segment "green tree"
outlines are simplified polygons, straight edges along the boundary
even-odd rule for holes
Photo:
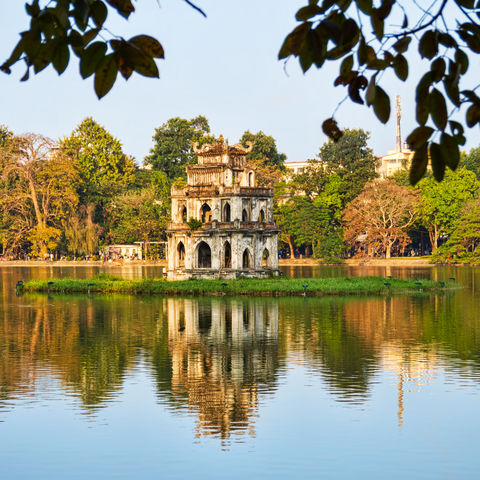
[[[480,147],[471,149],[468,153],[462,152],[460,163],[460,166],[465,168],[471,171],[476,175],[477,179],[480,179]]]
[[[421,194],[420,201],[420,217],[422,222],[428,230],[432,247],[434,251],[438,246],[439,240],[442,235],[448,236],[453,232],[456,220],[462,208],[467,201],[477,196],[480,189],[480,183],[473,172],[461,168],[454,172],[447,171],[443,182],[437,182],[431,177],[427,177],[421,181],[418,185]]]
[[[100,224],[104,222],[104,207],[116,195],[127,187],[134,179],[135,166],[132,159],[124,154],[120,141],[114,137],[103,127],[90,118],[86,118],[74,131],[71,136],[61,140],[60,149],[74,161],[78,166],[81,181],[78,186],[78,192],[81,204],[85,206],[87,225],[90,229],[89,234],[93,239],[97,228],[96,223]],[[93,250],[85,253],[93,253],[96,247],[92,245]]]
[[[150,155],[145,158],[144,164],[155,170],[165,172],[169,179],[173,179],[179,177],[185,177],[185,165],[196,162],[196,157],[193,151],[192,143],[198,142],[200,145],[215,141],[214,137],[210,135],[210,127],[207,119],[201,115],[189,120],[176,117],[170,119],[160,127],[156,129],[153,137],[154,145],[150,151]]]
[[[125,243],[159,241],[167,226],[170,216],[170,198],[169,191],[170,184],[164,172],[152,172],[151,184],[140,189],[132,189],[114,198],[109,208],[109,221],[111,228],[110,236],[114,243]]]
[[[240,143],[247,148],[248,142],[253,142],[253,150],[246,156],[247,160],[255,169],[257,173],[257,182],[261,185],[266,185],[278,183],[285,174],[285,163],[287,156],[283,153],[279,153],[277,148],[275,139],[272,136],[266,135],[262,130],[254,134],[248,130],[241,136]]]
[[[377,160],[373,154],[372,149],[368,147],[369,133],[359,129],[350,130],[346,129],[342,137],[336,142],[329,140],[321,147],[319,155],[320,164],[316,168],[325,168],[328,174],[334,173],[341,179],[341,185],[339,191],[345,205],[358,195],[366,184],[378,176],[376,172]]]
[[[480,244],[480,198],[468,200],[461,210],[460,214],[454,224],[454,228],[446,243],[439,247],[436,253],[432,259],[437,262],[456,262],[464,261],[468,263],[478,263],[480,259],[480,251],[478,247]]]

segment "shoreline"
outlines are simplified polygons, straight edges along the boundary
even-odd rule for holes
[[[325,264],[321,263],[316,259],[308,258],[300,259],[279,259],[279,266],[309,266],[313,267],[318,266],[401,266],[432,267],[442,265],[429,263],[429,257],[423,257],[419,258],[413,257],[395,257],[390,259],[380,258],[347,259],[343,263],[333,264]],[[114,261],[110,262],[94,261],[71,261],[61,260],[57,261],[43,260],[32,260],[28,261],[22,260],[4,260],[0,262],[0,266],[11,267],[102,267],[107,268],[135,266],[158,267],[166,267],[168,263],[164,260],[154,261]],[[463,264],[450,264],[453,265],[465,265]]]

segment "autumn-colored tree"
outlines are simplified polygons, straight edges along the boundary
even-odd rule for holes
[[[60,226],[63,220],[72,213],[78,202],[76,189],[79,179],[75,163],[56,148],[52,140],[39,135],[27,134],[14,140],[10,149],[2,170],[2,183],[0,191],[0,203],[3,216],[11,219],[7,234],[3,237],[5,250],[11,249],[18,245],[21,237],[28,238],[32,245],[31,250],[33,255],[44,256],[59,243],[61,233]]]
[[[409,243],[408,230],[414,222],[417,214],[418,194],[411,189],[400,186],[389,180],[376,180],[366,184],[359,196],[354,199],[346,208],[343,215],[344,229],[344,237],[347,243],[353,247],[358,245],[367,247],[374,254],[383,253],[386,258],[390,258],[394,247],[401,251]]]

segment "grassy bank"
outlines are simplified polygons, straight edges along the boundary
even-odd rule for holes
[[[282,278],[262,279],[208,280],[167,281],[162,279],[138,279],[130,280],[103,274],[91,279],[75,279],[29,280],[23,286],[23,291],[27,292],[66,293],[106,293],[180,295],[212,295],[224,293],[228,295],[273,296],[290,296],[303,295],[305,289],[308,296],[339,295],[383,295],[446,290],[454,285],[427,280],[420,281],[377,277],[317,278],[299,279]]]

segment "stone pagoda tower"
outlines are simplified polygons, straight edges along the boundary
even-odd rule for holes
[[[231,146],[221,136],[219,142],[198,148],[198,144],[194,144],[194,151],[198,157],[198,165],[187,165],[187,185],[183,188],[173,185],[171,190],[172,204],[172,220],[167,228],[168,246],[168,256],[167,279],[172,280],[195,278],[209,279],[220,278],[235,278],[239,276],[262,277],[278,273],[277,235],[279,231],[273,218],[273,192],[271,188],[258,187],[256,183],[255,171],[246,165],[246,155],[251,151],[253,143],[246,148],[239,144]]]

